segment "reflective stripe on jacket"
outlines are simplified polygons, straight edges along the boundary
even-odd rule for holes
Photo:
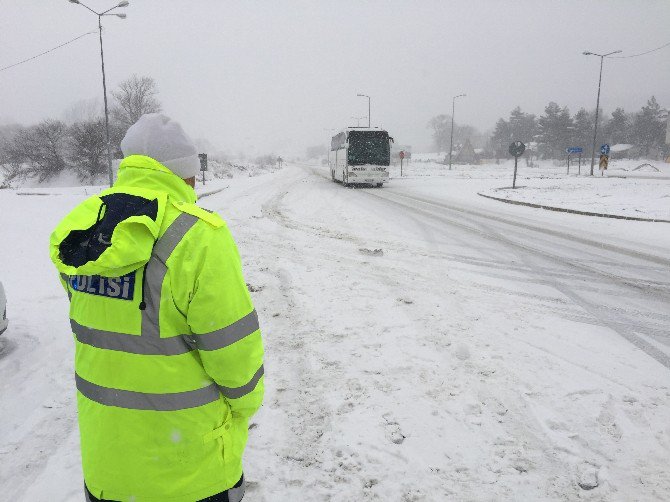
[[[223,219],[195,205],[195,192],[156,160],[136,155],[123,159],[115,186],[81,203],[61,221],[51,236],[50,253],[70,298],[70,321],[76,346],[75,372],[84,477],[90,492],[98,498],[126,501],[194,501],[231,488],[242,475],[242,455],[247,440],[248,418],[259,408],[263,395],[263,350],[258,320],[243,278],[238,251]]]

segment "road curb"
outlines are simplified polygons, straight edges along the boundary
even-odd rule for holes
[[[225,187],[213,190],[206,192],[197,192],[196,194],[198,198],[198,199],[205,198],[205,197],[219,193],[228,188],[228,186]]]
[[[496,197],[478,192],[479,196],[506,203],[531,207],[560,212],[589,216],[628,220],[635,221],[670,223],[670,220],[660,219],[653,219],[610,214],[589,212],[571,209],[555,207],[507,199]]]

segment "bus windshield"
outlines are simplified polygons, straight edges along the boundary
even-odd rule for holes
[[[348,165],[364,165],[366,164],[388,166],[390,163],[390,149],[388,132],[384,131],[349,131]]]

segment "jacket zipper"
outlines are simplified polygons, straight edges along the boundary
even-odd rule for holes
[[[148,262],[144,265],[143,270],[143,274],[141,287],[142,289],[141,300],[139,304],[139,310],[144,311],[146,308],[145,295],[146,277],[146,273],[149,262]]]

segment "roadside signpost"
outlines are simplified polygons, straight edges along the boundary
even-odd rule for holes
[[[515,188],[515,184],[517,172],[517,168],[518,158],[520,156],[524,153],[526,147],[524,143],[520,141],[516,141],[511,143],[509,147],[509,153],[513,156],[515,160],[514,169],[513,188]]]
[[[570,147],[566,148],[566,150],[567,155],[568,153],[567,162],[567,174],[569,174],[570,163],[571,155],[576,154],[578,154],[579,163],[579,167],[578,174],[581,174],[581,155],[583,151],[583,147]]]
[[[208,169],[208,157],[206,153],[200,153],[202,154],[198,154],[198,155],[200,162],[200,169],[202,173],[202,177],[203,187],[205,184],[205,173]]]
[[[400,150],[399,155],[401,166],[401,178],[403,175],[403,160],[405,157],[405,152]]]
[[[601,176],[604,176],[604,171],[608,168],[608,164],[610,149],[610,144],[603,144],[600,148],[600,153],[601,153],[599,161],[599,168],[601,172]]]

